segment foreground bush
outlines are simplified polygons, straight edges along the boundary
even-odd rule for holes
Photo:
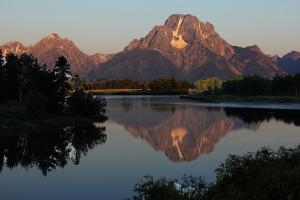
[[[277,152],[265,148],[260,150],[255,153],[251,153],[241,156],[229,156],[221,166],[216,170],[217,178],[215,183],[205,184],[200,177],[183,177],[182,181],[173,180],[169,181],[163,178],[155,180],[151,177],[147,177],[140,183],[136,184],[134,191],[138,194],[131,199],[138,200],[175,200],[179,199],[186,200],[233,200],[231,199],[241,200],[259,199],[270,200],[276,199],[289,200],[300,199],[300,145],[294,149],[280,148]],[[177,185],[179,182],[180,186]]]
[[[83,91],[77,91],[70,96],[67,103],[68,103],[69,107],[71,112],[77,115],[91,116],[95,116],[103,114],[105,112],[104,107],[106,106],[106,102],[105,99],[102,99],[94,98],[93,95],[84,93]]]
[[[156,180],[150,176],[146,176],[140,183],[136,184],[134,190],[138,194],[131,199],[138,200],[185,200],[202,199],[203,196],[207,189],[206,185],[201,178],[202,177],[184,176],[182,179],[180,185],[177,180],[169,180],[162,178]]]

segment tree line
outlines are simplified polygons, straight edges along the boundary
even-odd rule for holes
[[[173,78],[160,78],[162,79],[157,79],[149,81],[141,80],[132,80],[128,79],[116,80],[106,80],[94,82],[87,82],[83,83],[85,90],[109,89],[140,89],[144,90],[161,91],[186,91],[194,86],[193,85],[193,84],[188,81],[184,80],[176,80]]]
[[[96,114],[96,112],[102,112],[105,105],[103,100],[94,99],[91,95],[85,94],[78,75],[71,76],[70,66],[66,58],[62,56],[58,57],[54,67],[49,68],[48,66],[39,64],[37,59],[33,56],[25,53],[19,56],[11,53],[4,56],[0,51],[0,89],[1,93],[0,98],[0,102],[19,102],[25,105],[31,113],[36,113],[46,112],[57,113],[61,113],[65,111],[67,107],[75,114],[81,114],[80,112],[88,114]]]
[[[6,55],[5,58],[0,52],[0,87],[1,95],[0,102],[15,101],[23,102],[29,100],[33,100],[34,102],[33,95],[47,101],[47,109],[54,111],[60,111],[65,102],[65,99],[70,89],[70,85],[67,81],[70,74],[69,64],[64,57],[59,57],[53,70],[48,70],[47,65],[38,65],[38,60],[31,55],[25,54],[18,56],[11,53]]]
[[[256,95],[264,96],[268,95],[273,96],[273,95],[294,96],[300,96],[300,74],[294,74],[296,75],[277,76],[270,78],[266,78],[258,76],[239,77],[235,77],[227,80],[223,80],[216,78],[208,78],[210,79],[196,81],[194,87],[197,90],[205,94],[216,94],[229,95],[252,96],[258,96]]]

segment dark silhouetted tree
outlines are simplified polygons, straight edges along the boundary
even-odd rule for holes
[[[19,96],[19,101],[22,101],[24,96],[27,92],[36,88],[37,88],[38,84],[39,84],[38,79],[39,76],[41,72],[41,68],[36,58],[31,55],[26,54],[22,54],[19,58],[19,66],[20,70],[19,79],[19,86],[18,90]]]
[[[4,92],[5,75],[4,64],[4,60],[3,55],[1,49],[0,52],[0,90],[2,94]],[[5,100],[5,95],[1,95],[0,98],[0,102]]]
[[[21,72],[19,65],[19,61],[18,56],[10,53],[11,54],[7,54],[5,58],[6,63],[5,64],[4,69],[6,73],[6,78],[5,84],[6,88],[5,88],[4,92],[6,95],[7,100],[17,100],[19,97],[19,91],[21,75],[20,76]]]
[[[57,99],[58,107],[61,111],[62,110],[65,104],[67,95],[69,94],[69,92],[71,89],[70,83],[68,82],[68,78],[70,75],[70,66],[68,63],[67,59],[63,56],[62,56],[58,58],[58,59],[53,70],[55,77],[55,83],[57,87]]]

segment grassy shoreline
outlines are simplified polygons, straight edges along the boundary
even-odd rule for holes
[[[222,95],[184,95],[186,96],[181,96],[181,98],[188,99],[201,102],[210,103],[300,103],[300,97],[290,96],[242,96]]]
[[[86,90],[85,92],[90,94],[97,95],[185,95],[189,92],[187,91],[154,91],[150,90],[134,89],[97,89],[95,90]]]
[[[95,122],[102,122],[106,120],[107,116],[89,117],[72,115],[67,113],[59,114],[45,114],[39,117],[33,116],[29,114],[24,106],[20,104],[16,103],[8,103],[6,104],[0,104],[0,134],[9,134],[26,133],[38,131],[53,131],[61,129],[67,127],[82,126],[89,125]]]

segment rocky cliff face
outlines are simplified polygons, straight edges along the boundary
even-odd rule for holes
[[[206,62],[210,54],[219,55],[229,59],[234,53],[234,49],[216,33],[212,24],[200,22],[196,17],[189,15],[172,15],[167,20],[164,25],[155,27],[146,37],[139,40],[135,40],[125,48],[125,51],[130,51],[134,49],[144,49],[148,48],[157,50],[178,66],[185,72],[189,72],[200,64]]]
[[[130,70],[137,71],[145,66],[154,67],[157,63],[149,61],[145,61],[141,60],[140,64],[128,62],[127,56],[132,57],[133,52],[141,52],[139,50],[151,50],[156,51],[175,65],[185,79],[194,80],[215,76],[222,78],[226,78],[238,75],[246,75],[255,74],[265,76],[272,76],[276,74],[286,73],[279,65],[266,55],[257,47],[238,48],[232,46],[223,39],[215,30],[213,25],[208,22],[204,23],[200,21],[194,16],[177,14],[169,16],[164,25],[154,27],[147,36],[138,40],[133,40],[124,50],[121,54],[124,60],[119,58],[113,59],[114,65],[104,63],[102,67],[94,71],[90,77],[102,79],[105,78],[112,78],[113,71],[119,75],[118,77],[126,76],[119,67],[123,65],[130,66]],[[159,71],[151,75],[152,79],[157,78]],[[170,77],[173,75],[169,74],[166,76]],[[109,73],[107,67],[103,66],[109,66]],[[134,78],[139,80],[139,77]]]

